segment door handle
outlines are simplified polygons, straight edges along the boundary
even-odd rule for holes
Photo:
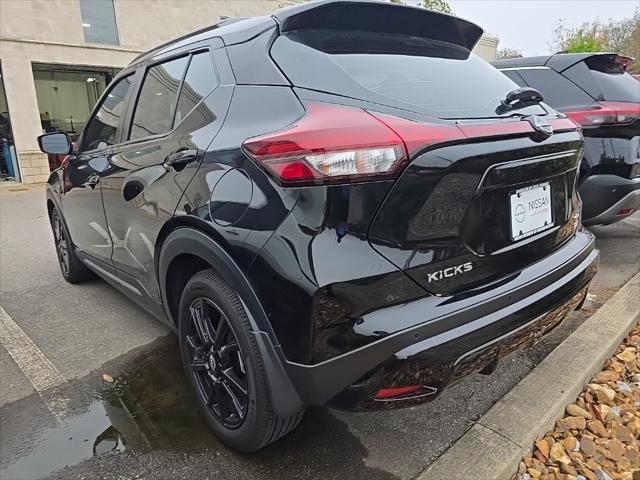
[[[198,159],[198,150],[194,149],[189,149],[187,150],[182,150],[174,153],[170,155],[165,158],[165,164],[167,167],[171,167],[178,171],[182,170],[186,165]]]

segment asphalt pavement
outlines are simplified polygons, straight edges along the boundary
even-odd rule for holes
[[[537,345],[504,358],[491,376],[473,375],[448,389],[432,403],[397,411],[369,413],[340,412],[323,408],[309,409],[300,426],[282,440],[253,455],[233,453],[217,442],[201,420],[182,372],[173,335],[141,309],[99,279],[79,285],[68,285],[59,274],[45,207],[44,187],[0,186],[0,310],[2,334],[0,349],[0,478],[146,478],[150,479],[199,478],[236,479],[322,478],[413,479],[460,437],[478,417],[494,404],[635,273],[640,271],[640,214],[611,226],[593,228],[601,254],[601,265],[584,310],[576,312]]]

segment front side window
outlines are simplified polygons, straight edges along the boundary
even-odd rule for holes
[[[125,112],[126,103],[126,99],[132,83],[132,76],[131,75],[117,81],[104,98],[102,104],[96,113],[90,120],[85,129],[82,142],[82,150],[93,150],[106,147],[114,144],[116,140],[116,134]]]
[[[112,45],[119,45],[119,41],[113,0],[80,0],[80,5],[85,42],[90,43]]]
[[[147,72],[140,91],[134,115],[129,140],[137,139],[169,132],[172,128],[178,91],[190,57],[186,56],[152,66]]]

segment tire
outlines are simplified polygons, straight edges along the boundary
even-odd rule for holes
[[[85,281],[94,277],[93,273],[87,269],[85,265],[79,259],[76,254],[65,224],[54,206],[50,216],[50,221],[53,233],[58,262],[62,275],[67,282],[74,284]]]
[[[277,440],[295,428],[303,417],[304,409],[287,418],[279,418],[274,412],[263,360],[251,331],[247,315],[238,296],[212,268],[195,274],[188,282],[182,294],[179,310],[179,335],[181,355],[185,371],[192,385],[200,408],[211,428],[219,439],[232,449],[245,452],[255,451]]]

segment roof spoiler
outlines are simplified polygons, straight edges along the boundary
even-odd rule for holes
[[[367,0],[320,0],[289,7],[276,11],[272,16],[278,21],[282,33],[294,31],[315,29],[349,31],[361,31],[421,37],[457,45],[471,50],[482,36],[484,29],[466,20],[421,8]]]
[[[615,53],[609,52],[586,53],[580,54],[572,54],[565,52],[559,52],[552,56],[546,63],[546,65],[560,72],[561,72],[571,67],[581,61],[588,61],[592,59],[597,59],[601,61],[611,63],[611,65],[617,66],[622,70],[627,70],[629,66],[634,63],[635,59],[631,57]]]

